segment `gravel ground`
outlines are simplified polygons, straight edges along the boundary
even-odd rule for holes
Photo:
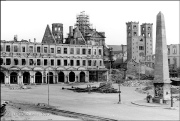
[[[76,85],[70,84],[71,85],[63,84],[51,84],[50,87],[50,105],[55,106],[56,108],[82,113],[99,116],[109,118],[120,120],[178,120],[179,118],[179,110],[175,110],[165,109],[162,107],[147,107],[137,106],[130,103],[133,101],[139,100],[143,100],[146,96],[146,94],[142,94],[135,91],[136,87],[127,87],[121,86],[121,104],[117,104],[119,99],[118,93],[113,94],[97,93],[79,93],[68,90],[62,90],[62,87],[69,88],[71,88],[71,86],[78,87],[87,87],[87,83],[85,84],[74,84]],[[48,86],[46,85],[41,85],[31,86],[32,89],[15,90],[11,90],[8,88],[2,85],[1,92],[1,100],[4,100],[29,103],[35,104],[40,103],[46,103],[47,105],[48,90]],[[99,83],[92,83],[92,86],[99,86]],[[118,85],[114,83],[113,87],[118,89]],[[39,119],[35,115],[34,119]]]

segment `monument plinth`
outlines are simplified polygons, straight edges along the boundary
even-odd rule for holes
[[[161,103],[161,100],[170,100],[171,96],[170,91],[170,84],[169,71],[167,50],[166,37],[165,24],[164,15],[160,12],[159,12],[156,19],[156,43],[155,60],[155,64],[154,81],[154,96],[153,101],[159,103]]]

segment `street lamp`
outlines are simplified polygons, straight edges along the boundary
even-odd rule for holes
[[[119,100],[118,104],[121,104],[121,97],[120,92],[121,94],[120,87],[120,79],[119,81],[119,85],[118,83],[119,89]]]
[[[171,93],[170,91],[171,95],[171,107],[173,107],[173,102],[172,89],[172,85],[171,85],[170,89]]]
[[[98,67],[97,65],[96,73],[97,83],[98,81],[99,76],[98,73]]]

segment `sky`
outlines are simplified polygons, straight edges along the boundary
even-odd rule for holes
[[[165,19],[166,33],[167,44],[180,44],[179,35],[179,1],[1,1],[1,40],[12,40],[15,34],[18,36],[18,40],[24,39],[33,41],[35,37],[37,42],[41,42],[47,25],[48,23],[51,27],[52,23],[63,23],[64,34],[65,38],[69,30],[69,26],[74,26],[76,19],[76,15],[83,11],[90,16],[90,22],[97,31],[101,32],[105,32],[106,37],[105,41],[107,45],[117,45],[126,44],[126,22],[133,21],[139,22],[139,26],[143,23],[153,23],[153,43],[155,48],[156,34],[156,15],[161,11],[164,15]]]

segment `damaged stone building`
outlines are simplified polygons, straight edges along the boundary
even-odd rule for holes
[[[1,49],[0,63],[1,67],[0,74],[1,83],[10,84],[19,84],[42,83],[46,83],[49,81],[52,85],[53,83],[72,82],[82,82],[103,81],[107,81],[108,76],[108,72],[104,65],[103,58],[103,47],[105,43],[105,32],[99,32],[92,28],[89,23],[89,16],[82,12],[77,16],[77,20],[75,26],[70,26],[69,29],[68,37],[66,38],[63,37],[63,23],[52,23],[52,31],[49,25],[47,25],[43,38],[41,43],[36,41],[34,38],[34,42],[25,40],[18,41],[16,37],[11,41],[1,40]]]

